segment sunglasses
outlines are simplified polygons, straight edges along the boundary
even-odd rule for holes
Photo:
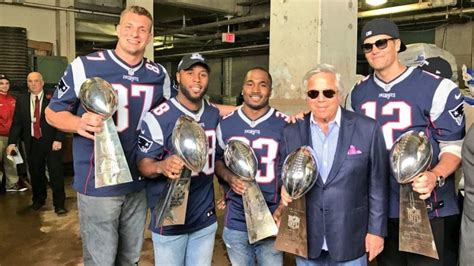
[[[389,40],[394,40],[398,38],[387,38],[385,39],[380,39],[378,40],[374,43],[365,43],[361,45],[361,47],[365,54],[366,53],[370,53],[372,50],[374,45],[379,49],[385,49],[387,46]]]
[[[317,99],[319,95],[321,91],[323,95],[323,96],[328,99],[333,98],[336,93],[336,91],[331,89],[327,89],[327,90],[320,91],[316,90],[311,90],[307,91],[307,96],[312,99]]]

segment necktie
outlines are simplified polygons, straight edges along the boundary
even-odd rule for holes
[[[41,138],[40,118],[40,109],[39,111],[40,104],[38,96],[35,96],[35,100],[34,113],[35,122],[33,124],[33,130],[34,130],[33,134],[34,138],[38,139]]]

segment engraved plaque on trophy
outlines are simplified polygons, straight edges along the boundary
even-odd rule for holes
[[[275,249],[283,251],[307,258],[308,257],[307,236],[306,203],[304,195],[309,191],[316,182],[318,170],[316,161],[313,156],[314,152],[309,146],[303,146],[290,153],[285,160],[282,171],[282,182],[286,190],[293,200],[287,206],[283,208],[275,244]]]
[[[101,132],[95,133],[94,150],[95,180],[95,187],[98,188],[131,182],[133,181],[115,125],[113,121],[112,116],[116,111],[118,99],[113,87],[106,81],[98,77],[94,77],[86,80],[81,86],[79,97],[84,108],[89,112],[95,113],[104,117],[104,125]]]
[[[278,230],[271,213],[260,189],[255,180],[255,176],[257,172],[258,164],[256,157],[252,148],[244,142],[237,140],[230,140],[227,144],[224,153],[224,160],[226,165],[234,174],[238,176],[244,181],[246,186],[244,194],[242,196],[244,207],[245,217],[249,241],[251,244],[263,239],[276,235]]]
[[[425,202],[419,198],[419,194],[412,189],[411,181],[429,168],[432,158],[432,149],[431,145],[423,132],[408,131],[399,137],[395,142],[390,152],[390,162],[392,171],[400,186],[400,213],[399,236],[399,250],[418,254],[438,259],[437,249],[434,240]]]
[[[184,161],[185,166],[181,172],[179,178],[175,179],[168,179],[167,186],[159,198],[155,208],[156,223],[155,226],[180,225],[185,224],[186,212],[192,171],[199,173],[203,168],[206,163],[208,155],[208,147],[207,138],[203,129],[198,123],[188,116],[182,115],[177,121],[173,130],[172,139],[173,146],[175,153]]]

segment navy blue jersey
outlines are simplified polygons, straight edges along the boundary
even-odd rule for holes
[[[258,170],[255,178],[272,214],[278,206],[280,199],[280,174],[278,170],[278,166],[280,141],[282,137],[283,128],[287,122],[288,116],[272,108],[262,117],[255,121],[250,120],[243,112],[241,107],[222,119],[218,127],[217,134],[218,146],[217,159],[222,159],[224,149],[227,142],[232,139],[238,139],[250,145],[253,149],[256,155],[258,162]],[[225,226],[230,229],[242,231],[247,231],[242,196],[237,194],[223,181],[225,191],[226,205]]]
[[[463,97],[456,84],[451,81],[416,68],[408,68],[405,72],[389,83],[384,82],[372,74],[355,86],[350,96],[351,108],[356,112],[362,113],[377,120],[382,129],[388,150],[391,148],[395,140],[402,134],[410,130],[421,131],[426,133],[433,147],[433,154],[432,167],[438,163],[438,157],[440,153],[440,141],[452,141],[461,140],[464,136],[464,130],[465,122],[463,108]],[[434,189],[431,198],[427,202],[443,202],[444,206],[430,213],[430,217],[452,215],[459,212],[454,186],[454,177],[447,178],[444,187]],[[389,217],[394,218],[399,217],[399,185],[392,175],[390,182]]]
[[[174,97],[172,99],[161,104],[156,108],[146,114],[141,132],[139,136],[139,143],[138,160],[145,158],[149,158],[161,160],[174,153],[172,142],[172,133],[177,120],[183,114],[190,116],[202,126],[208,138],[209,150],[209,157],[208,161],[200,173],[193,172],[190,185],[186,213],[185,224],[181,225],[163,226],[155,229],[156,220],[153,214],[151,220],[149,229],[156,233],[166,235],[175,235],[191,233],[208,226],[216,221],[215,211],[213,182],[216,139],[216,128],[219,121],[219,110],[204,100],[201,109],[197,112],[192,112],[183,106]],[[146,188],[148,205],[152,214],[157,202],[166,187],[168,177],[159,177],[154,179],[148,179]]]
[[[49,106],[54,112],[68,111],[80,117],[85,111],[78,98],[79,92],[82,84],[86,79],[94,77],[101,77],[112,85],[118,96],[118,107],[113,117],[120,140],[134,181],[124,184],[95,188],[94,147],[94,142],[75,133],[73,141],[74,175],[73,187],[78,193],[94,196],[111,196],[124,195],[144,188],[145,183],[140,181],[136,163],[136,155],[138,134],[141,122],[146,112],[155,107],[166,98],[176,94],[176,90],[172,89],[169,77],[164,67],[144,58],[137,66],[130,67],[111,50],[106,50],[77,58],[68,66],[55,91]]]

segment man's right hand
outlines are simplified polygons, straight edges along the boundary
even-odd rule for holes
[[[79,125],[77,131],[78,134],[84,137],[94,140],[94,133],[98,133],[102,131],[102,128],[104,124],[103,120],[104,120],[102,116],[94,113],[89,112],[85,112],[80,119]]]
[[[12,153],[16,147],[16,144],[11,144],[7,146],[6,150],[6,154],[8,155],[12,155]],[[14,153],[13,155],[15,155]]]
[[[285,205],[283,206],[288,206],[289,203],[292,202],[292,198],[291,197],[286,190],[284,186],[282,186],[281,189],[281,204]]]
[[[237,194],[239,195],[243,195],[245,191],[246,187],[245,182],[241,180],[238,176],[232,174],[229,178],[228,183],[233,191]]]
[[[178,156],[176,155],[172,155],[161,161],[158,161],[157,170],[157,174],[162,174],[166,176],[171,179],[176,179],[180,177],[181,172],[184,167],[185,166],[183,160]]]

